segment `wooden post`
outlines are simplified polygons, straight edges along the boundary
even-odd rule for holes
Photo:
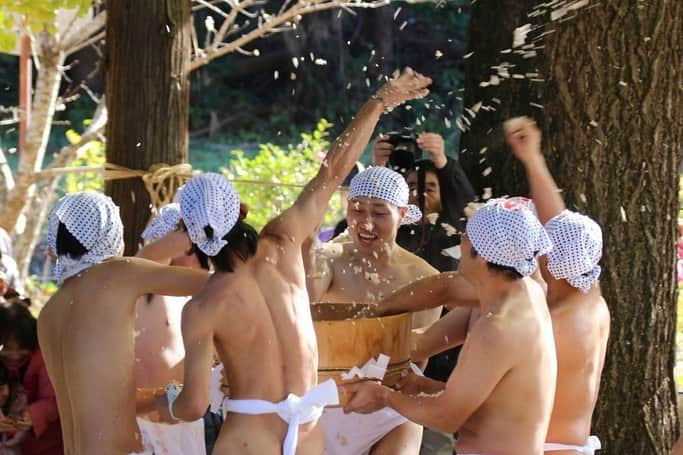
[[[32,86],[32,70],[31,49],[30,38],[26,35],[20,37],[19,77],[19,141],[18,150],[20,153],[24,151],[26,144],[26,139],[28,130],[30,123]]]

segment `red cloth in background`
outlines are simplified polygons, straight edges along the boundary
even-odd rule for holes
[[[34,426],[21,445],[22,455],[63,455],[63,449],[62,436],[56,399],[53,387],[49,379],[45,363],[39,349],[33,353],[25,373],[22,379],[22,383],[28,397],[28,409]]]

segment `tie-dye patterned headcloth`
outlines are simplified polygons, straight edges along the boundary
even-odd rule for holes
[[[530,276],[537,269],[537,257],[542,256],[552,249],[552,245],[543,227],[532,211],[522,204],[514,200],[506,199],[492,199],[480,208],[469,220],[466,226],[467,235],[475,249],[483,259],[492,263],[513,268],[523,276]]]

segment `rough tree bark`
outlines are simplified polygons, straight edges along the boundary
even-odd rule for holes
[[[107,140],[106,156],[108,162],[133,169],[144,170],[157,163],[178,164],[187,161],[189,100],[189,70],[191,46],[191,0],[121,0],[108,3],[108,17],[106,29],[106,94],[109,116],[106,132]],[[150,200],[141,180],[136,178],[109,182],[106,185],[106,191],[121,208],[121,214],[126,230],[124,236],[127,254],[136,253],[141,234],[150,216]]]
[[[546,31],[555,31],[539,39],[538,57],[528,58],[500,52],[511,47],[514,28],[530,22],[539,25],[549,21],[548,15],[530,19],[525,14],[539,3],[534,0],[481,0],[473,5],[469,39],[471,56],[466,68],[466,106],[471,107],[481,101],[484,106],[471,121],[471,130],[463,136],[463,161],[479,187],[492,186],[495,194],[526,193],[523,171],[505,151],[498,126],[508,116],[526,114],[538,119],[544,131],[544,151],[569,207],[588,213],[603,225],[605,246],[601,286],[612,313],[612,330],[599,401],[593,420],[594,431],[602,438],[605,454],[668,454],[678,432],[673,375],[676,324],[675,249],[679,160],[683,144],[683,93],[680,72],[683,49],[683,3],[678,0],[654,0],[645,4],[636,0],[602,0],[531,32],[530,39]],[[518,65],[509,72],[524,75],[538,71],[539,75],[503,81],[500,86],[480,87],[481,81],[489,81],[491,66],[506,61]],[[480,174],[490,165],[492,172],[485,177]],[[532,78],[542,78],[545,82],[531,82]]]

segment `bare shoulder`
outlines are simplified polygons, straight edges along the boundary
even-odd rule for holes
[[[479,345],[488,352],[499,352],[506,355],[513,351],[518,344],[515,339],[514,331],[510,330],[511,324],[508,316],[503,314],[501,315],[483,316],[478,318],[472,326],[467,338],[467,343]]]
[[[426,261],[420,257],[402,248],[402,261],[407,264],[415,280],[420,280],[420,279],[439,274],[438,270],[433,267]]]

